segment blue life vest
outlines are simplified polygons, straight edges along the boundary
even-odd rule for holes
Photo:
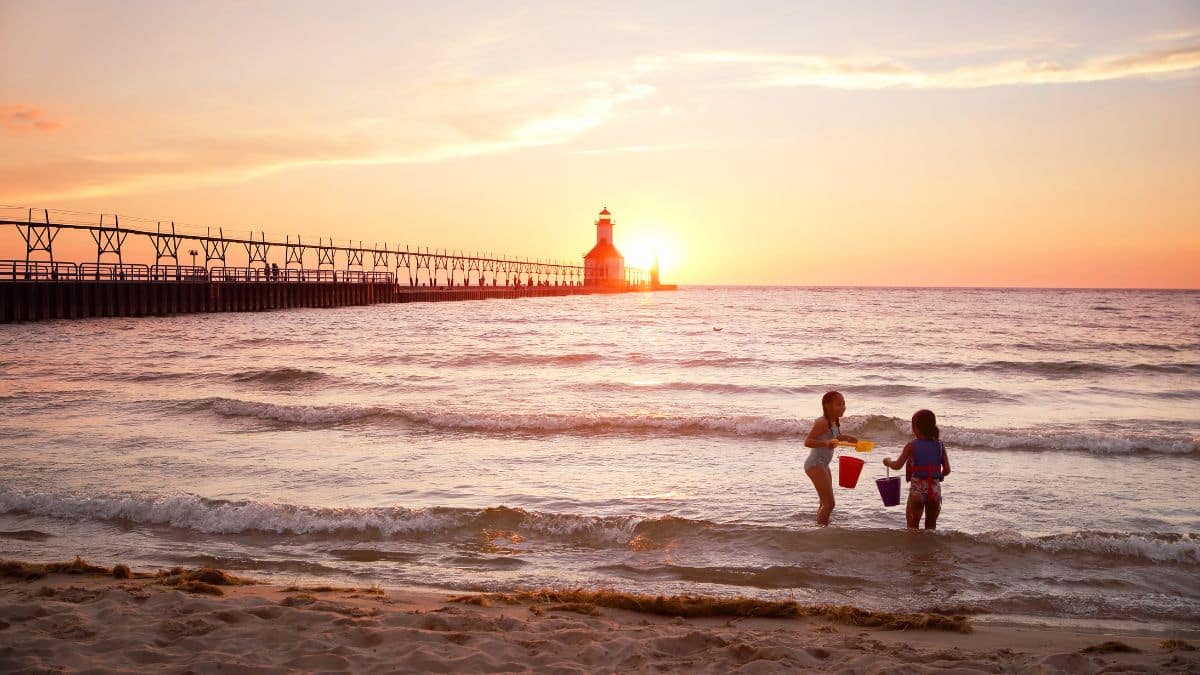
[[[906,477],[910,482],[912,478],[936,479],[940,482],[943,478],[941,470],[944,447],[941,441],[926,439],[915,439],[913,443],[913,452],[906,466]]]

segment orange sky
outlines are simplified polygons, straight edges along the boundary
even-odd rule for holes
[[[550,2],[509,10],[478,1],[437,8],[381,3],[28,3],[0,0],[0,204],[138,216],[282,236],[299,234],[578,261],[593,242],[595,214],[606,204],[614,213],[616,245],[636,264],[658,250],[667,280],[683,283],[1143,287],[1200,288],[1200,6],[1193,2],[1065,4],[1016,2],[985,9],[970,3],[763,3],[751,9],[701,2],[647,9],[637,2],[566,8]],[[57,258],[94,260],[92,240],[67,232],[56,243]],[[14,227],[0,227],[0,258],[24,258],[24,247]],[[144,259],[148,243],[129,240],[130,256]]]

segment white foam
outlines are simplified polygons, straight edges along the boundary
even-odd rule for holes
[[[437,514],[400,507],[382,508],[316,508],[260,501],[238,502],[213,502],[192,494],[152,495],[106,495],[90,496],[3,489],[0,493],[0,512],[14,511],[59,518],[102,520],[120,520],[143,524],[166,525],[209,533],[227,534],[254,531],[302,534],[376,530],[385,536],[404,532],[435,531],[457,525],[462,520],[454,514]]]
[[[1085,531],[1037,537],[1029,537],[1013,531],[997,531],[983,534],[978,538],[1003,546],[1007,545],[1059,553],[1087,553],[1145,559],[1160,562],[1173,562],[1193,564],[1200,564],[1200,538],[1191,534],[1134,534]]]
[[[782,418],[754,415],[717,415],[697,417],[649,414],[551,413],[496,412],[483,410],[459,411],[434,411],[375,406],[331,405],[292,405],[224,398],[198,400],[197,405],[225,416],[254,418],[303,425],[329,425],[373,418],[389,419],[438,429],[483,432],[545,434],[572,433],[618,433],[722,435],[740,437],[806,437],[812,421],[808,419]],[[1051,429],[987,430],[948,426],[942,429],[942,439],[952,446],[973,448],[1083,451],[1104,454],[1125,454],[1142,451],[1166,454],[1200,453],[1200,437],[1154,435],[1142,431],[1116,432]],[[881,442],[902,443],[911,437],[911,422],[906,419],[877,415],[846,416],[842,425],[844,431]]]
[[[362,508],[354,507],[324,508],[263,501],[228,502],[208,500],[193,494],[147,495],[102,495],[92,496],[31,491],[16,489],[0,489],[0,513],[13,512],[76,520],[116,520],[148,525],[163,525],[217,534],[268,532],[284,534],[333,534],[344,532],[385,537],[407,534],[433,533],[465,527],[487,527],[497,510],[433,509],[411,509],[399,506]],[[632,516],[603,517],[529,512],[517,509],[505,509],[500,513],[510,513],[519,523],[517,529],[522,532],[556,538],[622,544],[628,541],[641,518]]]
[[[299,424],[331,424],[351,421],[381,414],[386,411],[378,407],[289,405],[218,398],[209,400],[213,411],[223,415],[237,417],[247,417]]]
[[[372,406],[340,406],[291,405],[223,398],[201,400],[199,407],[208,407],[219,414],[235,417],[247,417],[299,424],[332,424],[376,417],[386,417],[444,429],[530,433],[664,431],[703,433],[721,433],[740,436],[780,435],[802,435],[807,433],[807,422],[750,415],[699,418],[663,415],[625,415],[534,413],[434,412]]]
[[[949,427],[943,430],[942,438],[947,443],[961,446],[1000,449],[1019,449],[1085,451],[1100,454],[1126,454],[1143,451],[1165,454],[1186,454],[1200,452],[1200,437],[1188,436],[1174,437],[1142,433],[1123,433],[1096,431],[1090,432],[1051,430],[1043,431],[1032,429],[1006,431],[992,430],[977,430]]]

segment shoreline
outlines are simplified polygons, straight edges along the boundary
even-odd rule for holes
[[[844,608],[787,608],[790,603],[714,600],[696,596],[650,597],[588,591],[548,591],[513,594],[460,594],[411,588],[286,586],[233,576],[210,568],[151,573],[95,567],[79,561],[42,566],[5,562],[0,585],[0,670],[78,669],[138,670],[166,666],[202,671],[232,668],[265,672],[304,670],[399,671],[648,671],[773,672],[793,669],[928,672],[950,669],[995,672],[1095,672],[1110,668],[1200,673],[1200,653],[1185,640],[1166,640],[1160,632],[1010,624],[988,615],[940,630],[908,626],[905,631],[855,623],[878,623],[882,614]]]

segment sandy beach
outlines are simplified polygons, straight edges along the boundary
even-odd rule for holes
[[[531,596],[459,596],[415,590],[282,586],[251,582],[214,571],[134,573],[128,578],[115,578],[111,570],[39,575],[43,569],[8,562],[0,589],[0,670],[7,672],[67,671],[126,672],[167,669],[194,672],[282,672],[307,671],[400,672],[773,672],[797,669],[865,673],[904,672],[1200,672],[1200,657],[1189,643],[1156,635],[1119,634],[989,623],[948,630],[928,629],[891,630],[853,625],[849,617],[762,618],[729,616],[683,618]]]

